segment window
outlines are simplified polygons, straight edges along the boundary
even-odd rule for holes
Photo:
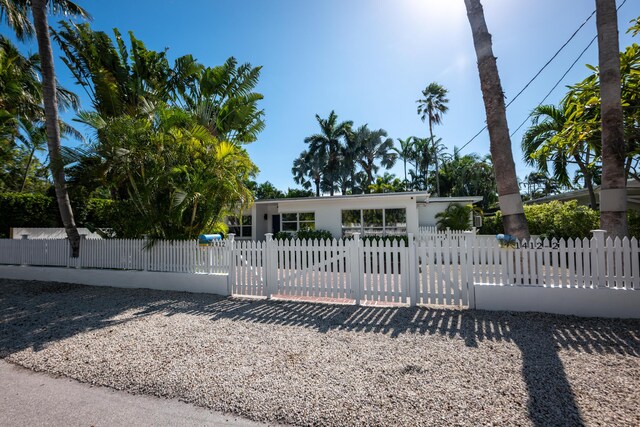
[[[307,229],[315,229],[315,212],[302,212],[300,213],[281,213],[281,230],[288,232],[296,232],[300,230]]]
[[[360,232],[363,236],[372,235],[390,235],[405,234],[407,230],[406,225],[406,209],[366,209],[362,210],[342,210],[342,232],[344,237],[349,237],[355,232]]]
[[[228,217],[229,233],[235,233],[237,238],[248,238],[252,237],[252,215],[244,215],[240,217],[238,216],[232,216]]]

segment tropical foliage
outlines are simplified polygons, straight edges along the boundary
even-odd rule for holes
[[[580,238],[591,237],[591,230],[599,228],[599,216],[598,211],[585,206],[578,205],[576,201],[571,201],[564,203],[556,201],[543,204],[525,205],[524,209],[531,234],[545,238]],[[483,225],[479,231],[483,234],[498,234],[503,232],[503,218],[499,210],[494,216],[484,218]]]
[[[257,170],[244,149],[227,141],[220,141],[213,136],[189,113],[179,108],[161,106],[137,116],[104,117],[97,112],[80,114],[80,119],[99,135],[98,143],[94,145],[91,155],[105,168],[96,168],[102,175],[105,183],[113,192],[131,203],[136,212],[136,223],[142,227],[131,230],[131,234],[147,234],[153,238],[174,239],[195,237],[204,231],[211,230],[229,209],[246,207],[252,199],[251,193],[244,183]]]
[[[149,49],[130,32],[128,46],[116,28],[113,40],[105,33],[93,30],[87,25],[64,22],[54,36],[59,42],[65,55],[63,59],[80,86],[87,92],[95,111],[80,112],[77,119],[92,131],[92,142],[78,149],[66,149],[65,156],[72,191],[84,194],[106,193],[115,201],[124,221],[119,227],[121,236],[139,236],[145,234],[152,238],[165,239],[193,238],[199,234],[215,230],[227,213],[245,208],[253,201],[253,194],[247,183],[258,171],[242,145],[254,141],[264,126],[264,112],[257,106],[263,95],[253,92],[261,70],[248,64],[239,65],[232,57],[219,67],[206,67],[187,55],[180,57],[170,64],[165,51],[157,52]]]
[[[444,230],[448,229],[453,230],[468,230],[472,224],[471,219],[474,209],[471,205],[450,204],[445,210],[436,214],[437,226],[439,230]]]
[[[599,68],[588,64],[590,75],[582,81],[571,86],[568,92],[559,106],[543,105],[536,108],[532,114],[532,124],[523,137],[522,145],[525,161],[544,173],[550,172],[561,186],[584,188],[588,189],[592,207],[596,206],[594,187],[601,183],[602,159],[602,147]],[[626,149],[624,167],[627,178],[640,180],[640,47],[636,42],[620,53],[620,65],[622,84],[622,104],[625,127],[625,135]],[[636,19],[628,32],[633,32],[640,28],[640,21]]]
[[[433,147],[432,152],[434,156],[435,164],[436,195],[440,195],[439,166],[438,151],[436,147],[437,141],[434,136],[433,129],[433,125],[441,124],[443,115],[449,110],[447,105],[449,101],[447,97],[448,90],[436,82],[431,82],[422,92],[423,98],[417,100],[418,106],[417,112],[423,122],[428,122],[429,128],[429,145]],[[425,152],[425,156],[429,155]]]

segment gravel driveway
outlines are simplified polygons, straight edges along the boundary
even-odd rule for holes
[[[0,358],[34,369],[127,391],[170,397],[221,411],[232,412],[256,420],[308,425],[600,425],[640,425],[640,321],[591,319],[549,315],[484,312],[427,308],[386,308],[232,299],[200,294],[121,289],[0,279]]]

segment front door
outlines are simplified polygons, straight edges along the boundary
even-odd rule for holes
[[[272,215],[272,232],[274,235],[280,231],[280,215]]]

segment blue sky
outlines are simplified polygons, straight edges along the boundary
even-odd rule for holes
[[[450,109],[435,132],[451,150],[464,144],[484,126],[485,117],[470,30],[463,0],[180,0],[97,1],[76,0],[93,15],[93,28],[110,32],[115,26],[124,33],[131,29],[151,50],[168,48],[171,59],[191,52],[200,62],[210,66],[220,64],[229,56],[263,67],[258,91],[265,95],[266,128],[257,141],[246,148],[260,169],[259,182],[268,180],[280,188],[295,187],[290,171],[292,162],[305,147],[304,138],[317,131],[316,112],[325,118],[334,109],[341,119],[386,129],[391,137],[426,136],[429,130],[417,115],[415,102],[426,85],[434,80],[449,89]],[[493,40],[493,46],[508,102],[595,9],[595,0],[483,0],[485,15]],[[594,16],[556,59],[508,110],[509,127],[514,130],[545,95],[596,34]],[[546,102],[554,103],[560,100],[567,85],[582,80],[588,73],[584,63],[597,64],[597,43],[594,44]],[[619,11],[620,49],[632,43],[630,35],[625,34],[629,21],[639,14],[635,0],[629,0]],[[519,146],[524,127],[512,139],[518,174],[522,177],[530,171],[522,161]],[[488,153],[489,141],[486,131],[465,148],[464,152]],[[73,89],[70,74],[62,62],[57,61],[57,73],[63,84]],[[36,44],[29,43],[24,50],[37,51]],[[401,176],[401,165],[391,171]],[[91,107],[82,93],[85,108]]]

